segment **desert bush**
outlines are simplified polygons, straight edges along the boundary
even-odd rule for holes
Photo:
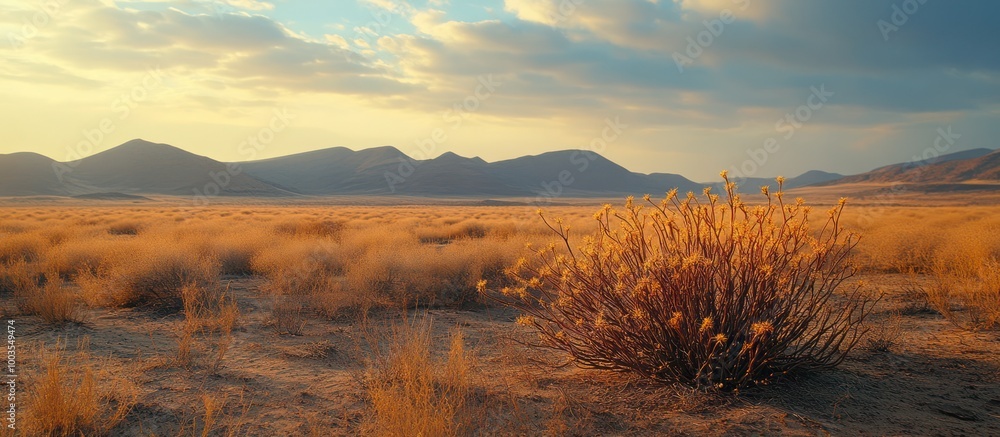
[[[76,296],[64,287],[63,282],[56,274],[51,274],[46,277],[46,283],[42,286],[31,286],[19,289],[14,292],[15,301],[23,314],[40,316],[45,322],[52,324],[61,324],[69,322],[82,322],[82,313],[78,305]]]
[[[71,240],[51,247],[43,256],[40,264],[43,271],[56,272],[63,279],[72,279],[80,270],[95,270],[104,255],[107,248],[106,242],[96,239],[89,239]]]
[[[600,230],[574,250],[569,241],[568,230],[560,220],[543,220],[561,239],[561,251],[555,243],[537,251],[533,262],[523,258],[510,270],[521,285],[504,289],[497,298],[527,313],[520,321],[537,328],[546,346],[568,352],[583,367],[633,372],[651,379],[730,390],[766,383],[793,370],[837,366],[865,333],[863,320],[873,307],[873,298],[858,287],[841,287],[854,272],[846,261],[859,236],[840,227],[845,200],[827,212],[827,221],[818,229],[810,229],[809,209],[801,199],[786,204],[781,191],[782,179],[778,179],[778,192],[772,194],[763,186],[766,203],[752,206],[744,203],[723,171],[726,186],[725,201],[706,188],[703,202],[692,193],[681,199],[673,189],[660,203],[645,197],[647,205],[638,205],[630,197],[621,212],[608,205],[595,215]]]
[[[457,330],[452,337],[447,357],[435,357],[432,352],[431,322],[426,318],[421,321],[406,322],[392,327],[387,337],[374,342],[372,355],[368,362],[365,382],[371,410],[362,427],[365,434],[384,436],[450,436],[467,435],[472,432],[476,415],[470,402],[472,359],[465,349],[463,335]]]
[[[324,285],[328,278],[342,275],[347,263],[343,248],[338,244],[327,241],[301,240],[291,240],[259,252],[251,259],[251,268],[254,273],[265,276],[273,282],[277,288],[293,293],[304,293]]]
[[[444,247],[434,247],[426,245],[404,247],[381,247],[373,248],[347,267],[346,280],[351,290],[371,295],[378,301],[407,307],[414,306],[449,306],[460,305],[477,299],[476,284],[485,270],[496,266],[484,263],[497,258],[479,258],[477,253],[468,246],[449,245]]]
[[[138,235],[141,230],[142,230],[143,226],[140,222],[130,220],[126,221],[119,221],[108,226],[107,232],[112,235],[120,235],[131,236]]]
[[[302,334],[306,324],[305,315],[305,306],[301,299],[291,296],[276,296],[273,301],[271,316],[267,323],[273,327],[277,333],[297,336]]]
[[[275,242],[267,236],[259,233],[252,233],[247,230],[238,234],[234,233],[229,233],[210,239],[203,239],[202,256],[218,260],[221,275],[249,275],[255,273],[253,261],[269,246]]]
[[[866,322],[869,326],[868,332],[865,336],[864,348],[872,352],[888,352],[899,343],[903,333],[902,326],[902,318],[899,312],[890,312],[882,317],[879,321],[871,317]]]
[[[113,374],[86,351],[87,344],[84,340],[76,352],[68,352],[60,345],[50,352],[40,347],[42,368],[28,376],[29,389],[24,391],[26,399],[20,412],[25,435],[67,436],[86,435],[106,435],[123,420],[136,402],[137,390],[129,380]]]
[[[5,264],[20,261],[32,262],[38,259],[42,253],[46,250],[49,245],[48,240],[43,236],[36,233],[21,233],[10,235],[3,235],[0,239],[0,262]]]
[[[159,305],[181,306],[181,287],[192,284],[210,287],[214,286],[218,280],[219,265],[216,259],[198,257],[183,246],[166,241],[143,241],[117,248],[103,258],[95,272],[81,271],[76,278],[86,300],[93,305],[119,307]]]
[[[297,218],[299,219],[290,219],[277,224],[274,228],[278,233],[301,236],[337,237],[344,228],[344,223],[340,221],[325,219]]]
[[[0,292],[15,292],[32,288],[37,286],[40,281],[40,276],[33,265],[21,259],[16,261],[0,263]]]
[[[453,240],[460,239],[477,239],[486,236],[489,230],[484,224],[474,221],[466,221],[448,225],[416,229],[416,234],[421,243],[447,243]]]

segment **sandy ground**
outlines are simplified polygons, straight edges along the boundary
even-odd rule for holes
[[[914,308],[897,293],[884,300],[874,323],[889,323],[889,311],[904,311],[899,319],[900,335],[888,351],[856,350],[837,370],[797,375],[791,379],[734,396],[700,393],[677,387],[663,387],[621,375],[566,366],[553,367],[562,357],[522,346],[517,340],[531,339],[531,333],[513,322],[516,314],[506,309],[428,310],[438,347],[445,349],[452,329],[461,329],[478,360],[474,374],[475,400],[485,412],[481,418],[484,435],[937,435],[1000,436],[1000,332],[974,333],[960,330],[935,313]],[[215,435],[355,435],[365,414],[363,382],[366,343],[380,327],[400,318],[399,312],[376,311],[365,326],[350,318],[336,320],[308,317],[302,336],[279,335],[269,323],[271,300],[260,293],[261,279],[232,279],[231,288],[238,300],[241,314],[232,345],[217,369],[213,369],[207,340],[201,342],[192,365],[185,367],[174,363],[182,315],[143,310],[88,309],[86,322],[54,329],[31,317],[17,317],[22,361],[31,366],[34,347],[54,345],[60,338],[72,349],[79,338],[90,337],[90,351],[111,366],[109,370],[127,376],[140,386],[139,402],[113,435],[175,435],[200,429],[204,395],[225,401]],[[890,290],[898,290],[903,279],[890,274],[868,278]]]

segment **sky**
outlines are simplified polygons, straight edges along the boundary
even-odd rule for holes
[[[0,118],[3,124],[0,153],[31,151],[64,161],[94,154],[135,138],[169,144],[222,161],[262,159],[336,146],[355,150],[389,144],[416,158],[430,158],[449,151],[492,161],[562,149],[591,149],[633,171],[677,173],[698,181],[715,181],[720,170],[753,177],[793,176],[812,169],[852,174],[887,164],[979,147],[997,148],[1000,135],[1000,2],[981,0],[499,0],[477,1],[439,0],[179,0],[0,0]]]

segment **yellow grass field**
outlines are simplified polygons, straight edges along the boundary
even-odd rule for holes
[[[919,429],[922,434],[1000,435],[1000,206],[955,203],[933,208],[908,197],[888,206],[848,203],[841,225],[862,235],[849,260],[858,273],[848,281],[881,298],[866,323],[869,330],[841,365],[831,370],[802,373],[737,395],[659,384],[622,373],[576,368],[565,353],[529,346],[539,338],[531,328],[515,323],[520,313],[483,297],[476,287],[484,279],[489,289],[509,284],[505,269],[555,237],[529,206],[424,205],[220,205],[196,208],[167,202],[0,206],[0,299],[4,325],[13,324],[17,355],[17,434],[4,427],[0,435],[418,435],[597,435],[905,435]],[[593,216],[602,202],[546,207],[546,217],[563,217],[575,245],[598,228]],[[819,219],[832,203],[812,203]]]

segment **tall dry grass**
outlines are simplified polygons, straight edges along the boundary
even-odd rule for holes
[[[434,356],[431,321],[424,318],[391,326],[388,334],[374,341],[365,381],[370,403],[370,412],[362,426],[362,432],[367,435],[388,436],[451,436],[468,435],[473,432],[478,415],[470,400],[471,388],[470,374],[473,370],[472,356],[465,350],[464,339],[460,330],[453,333],[446,357]]]
[[[240,315],[237,303],[225,287],[205,287],[192,284],[187,284],[180,289],[184,318],[178,331],[177,364],[187,367],[193,364],[196,348],[201,347],[208,349],[205,353],[210,361],[210,366],[213,372],[219,369],[233,341],[232,330],[237,326]]]
[[[55,274],[50,274],[43,286],[31,285],[16,289],[13,294],[18,307],[24,315],[36,315],[46,322],[52,324],[61,324],[69,322],[81,322],[84,316],[78,304],[76,295],[65,287],[62,280]]]
[[[1000,215],[995,207],[901,207],[884,210],[864,221],[869,224],[862,229],[866,236],[858,246],[857,265],[875,272],[899,272],[933,277],[934,285],[920,289],[920,298],[951,321],[966,329],[990,329],[1000,326],[1000,227]],[[867,216],[862,213],[847,219],[852,220]]]
[[[85,339],[75,352],[70,352],[61,344],[50,350],[43,347],[38,347],[40,366],[27,375],[26,390],[19,392],[27,398],[21,406],[19,423],[25,435],[39,435],[67,437],[81,435],[108,435],[118,424],[122,422],[135,404],[138,394],[136,386],[125,377],[112,372],[107,364],[87,352],[88,346]]]

